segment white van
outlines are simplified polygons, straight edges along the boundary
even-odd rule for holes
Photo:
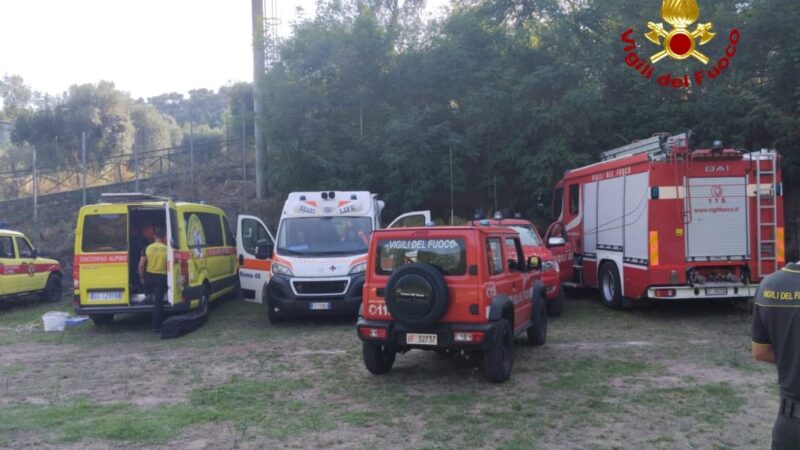
[[[239,216],[237,228],[237,248],[240,266],[239,276],[243,296],[246,300],[267,304],[270,322],[275,322],[291,316],[326,315],[339,314],[356,315],[361,303],[369,240],[372,231],[381,227],[380,215],[385,203],[367,191],[329,191],[325,192],[297,192],[289,194],[283,209],[275,239],[261,220],[253,216]],[[422,226],[431,222],[430,211],[419,211],[404,214],[395,219],[388,227]]]

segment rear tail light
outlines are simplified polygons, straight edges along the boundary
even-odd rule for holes
[[[674,289],[656,289],[655,292],[655,297],[660,298],[676,297],[676,290]]]
[[[479,343],[483,342],[485,336],[484,332],[478,331],[471,331],[467,332],[454,332],[453,337],[455,342],[470,343]]]
[[[189,278],[188,261],[186,258],[182,257],[180,261],[180,265],[181,281],[182,285],[187,285],[189,282]]]
[[[75,256],[73,266],[73,281],[74,289],[79,289],[79,260],[77,256]]]
[[[387,328],[373,327],[359,327],[359,333],[362,338],[367,339],[386,339],[388,332]]]

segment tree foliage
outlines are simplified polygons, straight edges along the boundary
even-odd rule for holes
[[[696,145],[706,145],[716,138],[741,148],[777,147],[785,157],[787,182],[799,170],[800,88],[795,78],[800,65],[800,3],[793,0],[703,0],[701,20],[712,20],[718,37],[702,49],[711,56],[724,54],[729,29],[738,28],[743,36],[730,68],[714,82],[684,90],[666,89],[646,80],[625,64],[620,35],[633,26],[640,53],[644,58],[658,49],[644,39],[647,21],[660,21],[660,3],[625,0],[454,0],[446,17],[421,26],[419,1],[375,0],[338,0],[319,3],[316,18],[295,24],[293,36],[281,45],[281,61],[266,74],[266,130],[270,145],[270,180],[278,196],[295,189],[367,189],[384,194],[390,213],[430,206],[442,217],[449,210],[450,156],[452,152],[456,213],[465,217],[475,208],[494,208],[495,190],[499,205],[535,215],[537,193],[547,193],[565,169],[595,161],[599,152],[663,131],[693,130]],[[696,63],[665,61],[658,66],[662,72],[693,73]]]

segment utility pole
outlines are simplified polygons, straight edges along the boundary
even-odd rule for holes
[[[263,0],[251,0],[252,12],[253,64],[254,81],[253,85],[255,158],[256,174],[256,198],[260,200],[267,196],[266,163],[266,144],[259,126],[263,122],[264,78],[266,66],[265,57],[265,33],[264,26],[265,22]]]
[[[86,147],[85,132],[81,132],[82,164],[82,195],[83,205],[86,205],[87,201],[86,182],[86,174],[87,170],[86,161]]]
[[[241,102],[241,128],[242,136],[241,134],[242,164],[242,181],[243,203],[243,212],[247,212],[247,197],[246,156],[246,133],[245,110],[245,103],[243,99]]]
[[[194,174],[195,159],[194,155],[193,136],[193,122],[190,117],[190,179],[192,196],[192,200],[196,202],[195,172]]]
[[[451,210],[450,225],[454,225],[454,195],[453,172],[453,158],[452,143],[449,147],[449,154],[450,176],[450,196]]]
[[[38,231],[38,201],[37,172],[36,149],[34,146],[32,157],[32,168],[33,202],[33,216],[34,234],[36,235]]]
[[[139,165],[137,148],[142,144],[137,139],[141,133],[137,132],[136,131],[133,150],[134,154],[134,161],[135,183],[135,192],[140,192],[139,185]]]

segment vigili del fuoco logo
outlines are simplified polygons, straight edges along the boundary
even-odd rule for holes
[[[700,17],[700,9],[696,0],[663,0],[661,11],[662,20],[668,24],[648,22],[647,26],[650,31],[643,35],[646,39],[657,46],[654,53],[647,57],[640,56],[636,51],[638,46],[634,38],[635,34],[634,28],[630,28],[621,35],[621,40],[625,45],[624,50],[626,54],[625,62],[647,80],[655,79],[660,86],[678,89],[685,89],[694,85],[699,86],[706,82],[718,78],[730,65],[736,53],[736,48],[740,39],[740,31],[734,27],[728,35],[728,43],[723,54],[710,66],[710,58],[699,49],[716,37],[716,33],[712,32],[713,24],[709,22],[695,24]],[[656,65],[665,58],[681,61],[691,59],[704,65],[693,73],[675,74],[665,72],[655,76]]]

